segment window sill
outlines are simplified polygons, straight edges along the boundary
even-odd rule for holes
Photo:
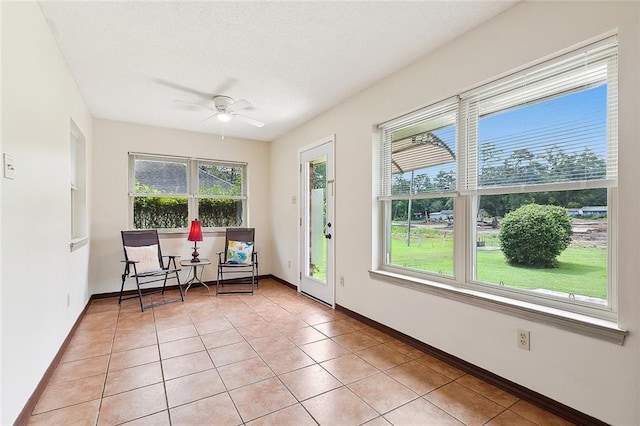
[[[565,330],[617,344],[622,346],[629,332],[618,327],[616,323],[579,314],[489,294],[481,292],[426,280],[386,271],[378,270],[370,270],[369,275],[373,279],[423,292],[488,309],[501,313],[553,326]]]
[[[88,237],[83,237],[79,238],[71,239],[70,244],[70,252],[72,252],[84,246],[88,243],[89,239]]]

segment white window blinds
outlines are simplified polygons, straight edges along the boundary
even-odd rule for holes
[[[187,168],[188,160],[184,159],[166,157],[157,157],[132,155],[133,167],[133,181],[130,182],[131,188],[131,194],[148,195],[180,195],[185,196],[189,194],[188,187],[188,175]]]
[[[517,188],[521,191],[545,190],[549,186],[561,189],[575,189],[599,186],[614,186],[617,181],[617,40],[609,39],[567,55],[554,61],[487,85],[461,96],[461,122],[465,123],[464,156],[461,160],[461,192],[483,193]]]
[[[379,126],[381,137],[381,148],[380,152],[381,172],[380,199],[391,198],[421,194],[426,196],[455,191],[456,185],[456,131],[457,101],[452,99],[407,115]]]

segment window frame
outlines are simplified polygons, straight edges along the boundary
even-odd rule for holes
[[[129,229],[137,229],[134,225],[134,198],[139,197],[162,197],[173,198],[178,197],[187,199],[187,223],[199,218],[199,200],[208,198],[242,200],[242,223],[240,227],[249,226],[247,209],[248,203],[247,189],[248,163],[241,162],[191,157],[187,157],[168,155],[129,152],[129,169],[128,188],[129,204],[128,215]],[[135,193],[135,159],[181,163],[186,165],[186,183],[187,189],[186,193]],[[200,194],[199,181],[199,164],[205,164],[217,166],[226,166],[242,168],[241,195],[219,195],[213,196]],[[160,234],[183,233],[188,231],[188,226],[183,228],[156,228]],[[227,227],[202,227],[205,232],[222,232]]]
[[[377,264],[370,271],[373,278],[382,279],[418,289],[426,285],[430,287],[427,291],[439,294],[452,292],[463,296],[463,300],[487,299],[480,304],[484,306],[502,306],[509,305],[519,313],[532,307],[546,317],[557,315],[564,317],[578,314],[585,322],[602,321],[616,321],[618,305],[617,288],[617,208],[618,200],[616,163],[613,178],[609,177],[612,136],[607,133],[607,177],[596,182],[586,181],[579,184],[572,183],[530,184],[524,189],[519,185],[480,189],[468,186],[469,181],[476,185],[478,181],[478,166],[475,167],[476,176],[469,176],[469,162],[477,162],[478,153],[470,153],[477,145],[477,140],[470,143],[469,138],[477,137],[477,123],[467,121],[469,116],[464,113],[469,97],[482,90],[500,85],[528,72],[550,68],[589,49],[613,44],[617,58],[617,37],[613,36],[536,65],[457,95],[458,111],[456,148],[457,152],[457,186],[454,194],[441,195],[454,197],[454,277],[445,276],[413,268],[405,268],[390,263],[387,255],[391,241],[390,230],[392,225],[390,211],[392,197],[383,192],[388,171],[384,163],[385,137],[386,126],[392,123],[405,120],[439,107],[443,101],[379,125],[376,140],[380,154],[378,172],[380,176],[377,217],[380,222],[379,231],[383,234],[373,240],[378,242]],[[608,228],[607,253],[607,304],[603,306],[539,294],[511,287],[501,288],[494,284],[481,282],[475,279],[474,272],[476,265],[476,227],[473,209],[479,195],[592,188],[607,188],[607,202],[609,210],[607,217]],[[612,99],[607,97],[607,127],[612,125],[609,115]],[[617,120],[612,131],[617,148]],[[617,68],[613,68],[614,81],[617,92]],[[616,330],[611,340],[616,341],[621,337]],[[608,76],[613,71],[607,67]],[[617,110],[617,102],[613,107]]]
[[[391,263],[392,249],[392,240],[391,233],[393,217],[392,206],[394,201],[407,200],[422,200],[438,198],[452,198],[454,205],[458,194],[456,188],[451,188],[447,190],[432,188],[418,192],[409,187],[409,193],[393,193],[393,167],[400,169],[400,165],[393,160],[393,142],[400,142],[412,136],[420,136],[443,129],[453,125],[457,140],[458,130],[457,97],[453,97],[380,125],[382,143],[380,148],[381,158],[380,195],[379,200],[384,204],[381,208],[382,212],[384,235],[382,239],[383,250],[381,255],[382,265],[389,270],[406,271],[413,274],[431,276],[446,280],[455,279],[456,275],[455,261],[457,244],[455,236],[456,227],[454,219],[453,255],[453,269],[451,274],[406,267]],[[441,158],[437,163],[418,168],[413,164],[414,170],[423,170],[433,167],[438,167],[451,164],[457,181],[458,164],[456,156],[443,141],[439,140],[441,149],[443,144],[452,157],[452,161],[445,161]],[[420,153],[418,159],[413,158],[409,161],[418,162],[425,159],[428,153]],[[413,169],[405,170],[400,170],[403,175]],[[418,142],[416,148],[421,146]],[[456,216],[454,207],[454,217]]]
[[[87,154],[86,139],[81,131],[74,121],[70,118],[70,140],[69,144],[70,162],[69,178],[70,182],[70,251],[73,251],[85,245],[89,238],[87,222],[88,215],[87,208],[87,185],[86,158]]]

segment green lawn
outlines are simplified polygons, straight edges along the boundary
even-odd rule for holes
[[[410,246],[406,246],[406,235],[393,234],[391,253],[392,253],[392,263],[396,265],[423,270],[453,276],[453,240],[451,235],[445,238],[439,233],[429,232],[427,233],[421,233],[421,237],[413,237]]]
[[[326,258],[327,252],[327,242],[325,238],[322,238],[322,242],[321,263],[312,265],[312,270],[310,275],[319,280],[326,282],[326,270],[327,262]]]
[[[501,251],[478,251],[477,262],[477,281],[502,284],[508,286],[526,289],[543,289],[599,298],[607,299],[607,253],[605,248],[576,248],[568,247],[558,258],[558,265],[554,268],[536,268],[510,265],[506,263]]]
[[[508,265],[501,251],[477,250],[477,277],[478,281],[525,289],[543,289],[605,299],[607,298],[607,251],[603,248],[575,248],[569,247],[558,258],[558,266],[554,268],[537,268]],[[453,241],[450,232],[445,238],[437,231],[427,230],[431,232],[421,232],[413,235],[411,246],[406,246],[406,234],[393,232],[391,263],[400,266],[413,268],[446,275],[453,275]],[[489,237],[485,239],[486,246],[496,246],[497,238]]]

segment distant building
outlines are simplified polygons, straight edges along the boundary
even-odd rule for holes
[[[566,209],[570,217],[575,217],[583,215],[581,209],[575,208],[568,208]]]
[[[585,216],[606,216],[608,211],[608,210],[607,206],[585,206],[580,209],[582,211],[582,215]]]
[[[436,221],[451,220],[455,217],[454,216],[453,210],[443,210],[439,212],[430,213],[429,217],[430,219]]]
[[[608,209],[607,206],[585,206],[581,208],[568,208],[566,209],[570,217],[587,216],[607,216]]]

